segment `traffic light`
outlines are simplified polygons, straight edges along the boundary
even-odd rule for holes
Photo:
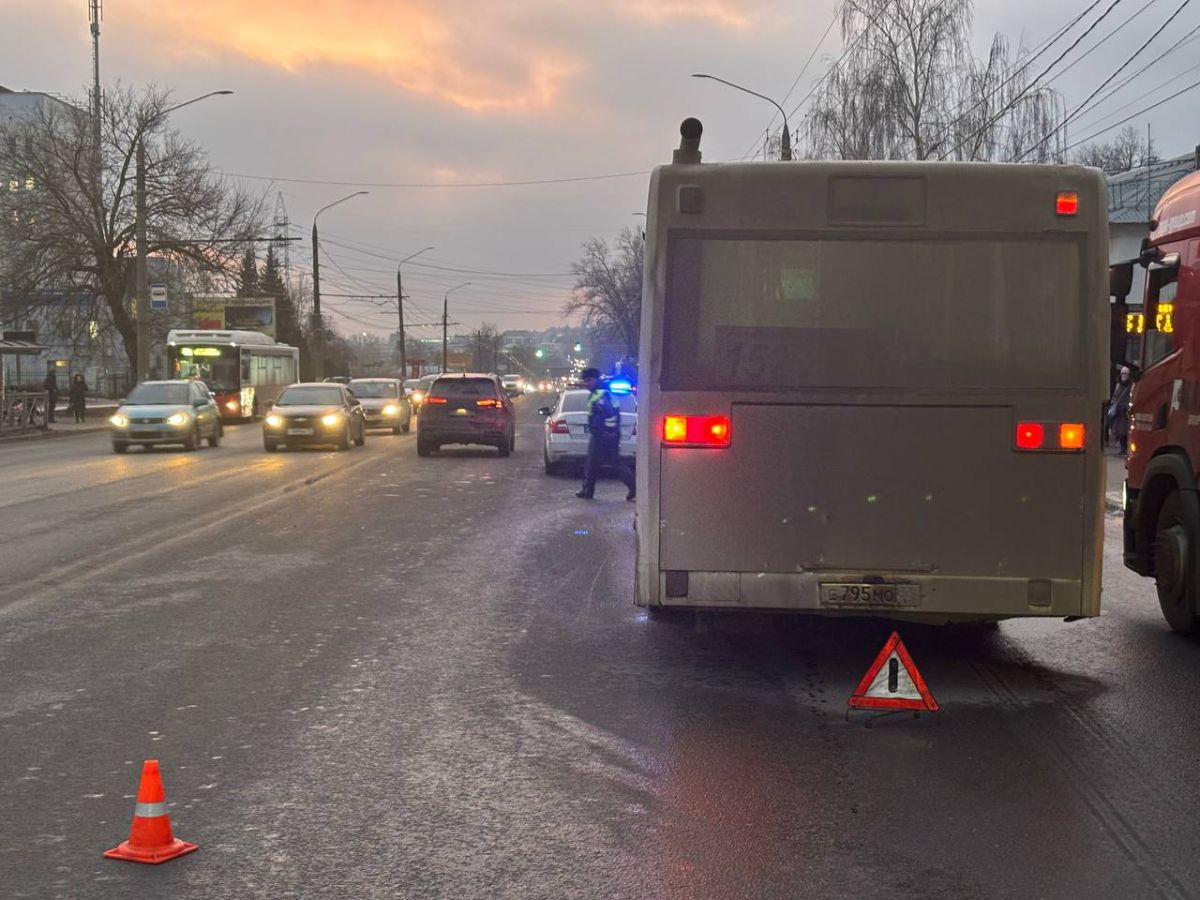
[[[535,353],[536,358],[540,359],[545,356],[544,350],[542,348],[537,348]]]
[[[580,342],[576,342],[573,348],[575,352],[581,352],[583,348],[582,344]]]

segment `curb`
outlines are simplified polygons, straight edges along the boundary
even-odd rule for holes
[[[18,434],[0,436],[0,446],[10,443],[16,443],[35,440],[55,438],[64,438],[78,435],[91,434],[108,430],[108,425],[97,425],[83,428],[66,430],[58,430],[50,429]]]

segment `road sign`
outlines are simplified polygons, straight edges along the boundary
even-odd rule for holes
[[[937,711],[939,707],[898,634],[894,631],[885,644],[848,700],[848,706],[855,708],[892,710]]]
[[[164,284],[152,284],[150,287],[150,309],[155,310],[166,310],[168,307],[168,301],[167,286]]]

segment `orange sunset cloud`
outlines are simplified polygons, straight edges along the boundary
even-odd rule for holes
[[[570,80],[586,67],[566,33],[555,39],[554,25],[591,28],[597,19],[617,19],[655,26],[674,20],[689,20],[718,28],[745,29],[751,20],[736,0],[602,0],[581,4],[536,0],[442,0],[258,0],[252,4],[239,0],[126,0],[128,5],[140,7],[137,28],[149,33],[146,44],[151,51],[176,59],[194,56],[211,58],[230,53],[293,72],[327,65],[364,71],[412,91],[477,112],[503,111],[536,112],[554,109]]]

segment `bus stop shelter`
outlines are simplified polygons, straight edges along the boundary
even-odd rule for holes
[[[13,337],[7,332],[0,339],[0,435],[46,428],[48,420],[47,409],[48,397],[46,391],[9,391],[7,383],[7,361],[9,356],[38,356],[47,351],[45,347],[23,337]]]

